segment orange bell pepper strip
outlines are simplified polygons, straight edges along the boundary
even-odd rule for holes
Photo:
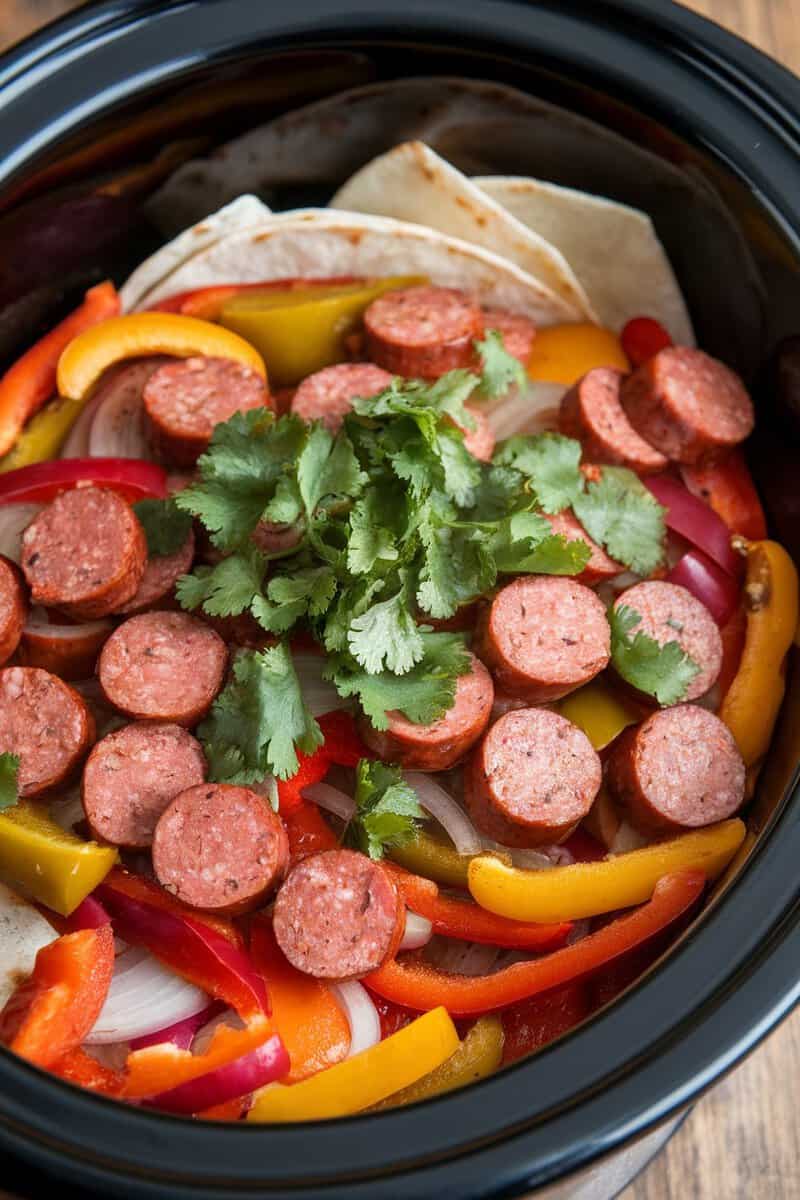
[[[243,1119],[251,1098],[247,1097],[237,1097],[214,1106],[194,1115],[201,1120],[234,1122]]]
[[[303,802],[282,816],[289,841],[290,861],[292,865],[311,854],[338,848],[339,842],[331,828],[325,820],[317,806],[310,802]]]
[[[107,281],[90,289],[86,294],[83,303],[18,359],[0,380],[0,456],[6,454],[14,444],[24,425],[57,391],[57,366],[62,353],[78,334],[118,314],[120,310],[120,301],[113,284]]]
[[[280,814],[284,818],[303,801],[302,793],[303,789],[323,780],[332,765],[355,767],[361,758],[374,756],[361,739],[351,714],[343,710],[336,710],[319,717],[318,722],[324,738],[323,743],[311,754],[298,753],[299,769],[290,779],[277,781]]]
[[[256,918],[251,925],[251,955],[257,970],[262,974],[270,996],[273,1026],[280,1035],[290,1059],[291,1068],[285,1082],[295,1083],[346,1058],[351,1039],[348,1021],[332,990],[322,982],[297,970],[286,959],[278,947],[270,922]]]
[[[660,880],[649,902],[612,922],[581,940],[538,959],[514,964],[487,976],[467,977],[446,973],[419,959],[393,959],[364,980],[370,989],[398,1004],[420,1010],[429,1010],[442,1006],[454,1016],[469,1016],[499,1009],[587,976],[670,925],[699,899],[706,881],[705,873],[697,871],[685,871],[666,876]]]
[[[245,1027],[236,1029],[226,1024],[218,1025],[204,1054],[193,1054],[191,1050],[182,1050],[171,1043],[156,1044],[132,1052],[127,1058],[123,1094],[126,1099],[144,1099],[168,1091],[228,1064],[256,1049],[275,1034],[269,1019],[262,1014],[252,1016]]]
[[[104,1095],[118,1098],[122,1095],[124,1087],[124,1076],[101,1063],[81,1048],[76,1047],[50,1066],[51,1072],[67,1082]]]
[[[96,929],[87,929],[58,938],[38,952],[33,973],[11,996],[0,1014],[0,1041],[15,1052],[38,1066],[49,1068],[81,1044],[96,1022],[108,993],[114,966],[114,941],[110,926],[106,925]]]
[[[394,880],[408,908],[430,921],[436,934],[456,939],[510,948],[544,951],[563,945],[572,927],[569,922],[545,925],[516,921],[491,913],[472,902],[441,895],[436,883],[426,878],[412,874],[389,860],[384,860],[384,866]]]
[[[691,492],[705,501],[723,520],[731,532],[756,541],[767,538],[766,518],[743,452],[738,448],[720,462],[705,466],[681,466],[681,474],[685,485]]]
[[[558,383],[570,386],[590,370],[599,367],[612,367],[626,372],[630,370],[630,364],[618,337],[611,331],[590,323],[571,323],[553,326],[539,330],[535,339],[527,369],[530,378],[539,381]]]

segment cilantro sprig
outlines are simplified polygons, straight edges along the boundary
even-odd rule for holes
[[[662,645],[641,630],[630,636],[641,621],[641,615],[628,606],[621,604],[608,612],[611,631],[611,660],[619,675],[638,690],[653,696],[663,705],[672,705],[684,699],[690,683],[699,672],[699,666],[682,648],[677,641],[669,641]]]
[[[13,806],[18,802],[18,784],[19,756],[3,751],[0,755],[0,812]]]
[[[355,816],[347,829],[348,842],[374,859],[381,859],[388,847],[403,845],[415,838],[419,823],[425,817],[412,787],[404,781],[399,767],[361,758],[356,769]]]
[[[185,543],[192,528],[192,519],[190,513],[181,511],[172,499],[144,499],[133,505],[134,511],[144,531],[149,555],[153,557],[167,556],[176,553]]]

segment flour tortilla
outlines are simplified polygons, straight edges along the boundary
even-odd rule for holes
[[[646,314],[662,323],[677,344],[694,345],[694,335],[686,306],[669,260],[648,216],[636,209],[596,196],[533,179],[507,176],[484,176],[472,180],[477,187],[516,218],[560,250],[587,291],[601,324],[617,332],[633,317]]]

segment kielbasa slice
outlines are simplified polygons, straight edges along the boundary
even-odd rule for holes
[[[566,509],[556,514],[542,514],[550,525],[553,533],[564,536],[567,541],[582,540],[588,545],[591,553],[586,566],[579,576],[574,577],[580,582],[589,585],[615,577],[625,570],[623,565],[612,559],[588,534],[582,525],[570,510]]]
[[[187,538],[181,547],[171,554],[148,557],[143,576],[136,592],[132,598],[115,611],[120,615],[132,615],[146,611],[162,603],[172,597],[177,579],[190,571],[194,559],[195,549],[195,532],[190,528]]]
[[[293,868],[279,891],[275,902],[273,924],[276,939],[287,959],[298,969],[317,978],[341,980],[361,978],[377,969],[397,952],[405,926],[405,907],[392,880],[382,865],[357,852],[349,850],[331,850],[305,857]]]
[[[291,402],[291,411],[306,422],[320,420],[334,435],[338,432],[346,415],[351,411],[353,399],[373,397],[391,386],[393,375],[372,363],[339,363],[316,372],[306,378],[297,388]]]
[[[568,577],[526,576],[517,579],[498,592],[482,620],[475,650],[492,672],[497,688],[512,697],[536,704],[558,699],[586,683],[607,666],[610,655],[610,631],[603,604],[592,590]]]
[[[76,619],[87,620],[107,616],[134,596],[143,577],[147,556],[144,532],[130,505],[114,491],[93,487],[79,487],[59,495],[39,513],[27,527],[22,536],[22,567],[35,604],[58,608]]]
[[[494,688],[490,674],[481,661],[471,654],[471,670],[457,679],[454,705],[435,723],[428,725],[415,724],[398,711],[387,712],[388,728],[382,731],[376,730],[366,718],[361,726],[364,739],[380,758],[386,761],[401,762],[405,768],[430,771],[444,770],[454,765],[481,736],[489,720],[494,698]]]
[[[753,405],[741,379],[724,364],[699,350],[685,347],[668,347],[658,352],[624,381],[620,392],[622,406],[631,424],[642,437],[669,458],[684,464],[693,464],[716,459],[748,437],[754,426]]]
[[[0,555],[0,667],[9,660],[18,647],[28,612],[28,603],[20,572],[16,565]]]
[[[195,356],[166,363],[151,375],[144,387],[143,399],[149,437],[155,452],[166,461],[181,467],[192,466],[207,448],[216,425],[227,420],[236,412],[261,408],[269,405],[269,395],[263,379],[252,369],[232,360],[216,357]]]
[[[700,706],[681,704],[654,713],[641,724],[625,731],[613,746],[608,765],[607,780],[613,795],[625,809],[636,828],[647,834],[701,827],[732,817],[744,801],[746,774],[744,763],[729,729],[717,716]]]
[[[527,367],[530,360],[537,331],[534,322],[524,315],[500,308],[483,308],[485,330],[501,333],[505,350]]]
[[[174,724],[150,722],[130,724],[107,735],[94,746],[84,768],[82,780],[82,801],[87,820],[94,836],[99,840],[115,845],[133,848],[144,848],[151,845],[156,824],[169,803],[182,791],[204,782],[208,769],[200,743],[182,727]]]
[[[19,757],[18,788],[21,797],[36,796],[68,781],[75,772],[95,738],[95,722],[85,702],[78,692],[55,676],[41,669],[15,666],[0,670],[0,751]]]
[[[481,309],[466,294],[455,289],[429,286],[418,286],[389,292],[373,301],[367,309],[364,318],[367,354],[370,359],[394,375],[434,380],[453,368],[474,366],[476,359],[474,341],[483,337],[484,319]]]
[[[476,827],[498,843],[515,847],[528,847],[559,842],[567,837],[588,812],[600,788],[602,771],[600,759],[583,731],[563,717],[549,710],[528,708],[508,712],[493,724],[473,754],[465,774],[465,800],[468,811]]]
[[[620,390],[624,378],[621,372],[610,368],[599,367],[591,370],[567,391],[561,401],[559,412],[559,430],[566,435],[580,441],[586,458],[595,462],[626,466],[641,475],[662,471],[667,465],[667,458],[639,435],[626,415],[620,399]]]
[[[222,686],[227,660],[227,648],[221,637],[203,621],[184,613],[155,611],[131,617],[118,627],[105,644],[98,663],[98,674],[103,693],[115,708],[134,718],[158,720],[189,726],[193,725],[205,715]]]
[[[637,584],[621,593],[615,602],[615,611],[624,606],[639,614],[641,620],[631,630],[629,636],[634,637],[638,630],[654,639],[662,646],[668,642],[677,642],[681,648],[701,669],[690,683],[684,701],[694,700],[708,692],[718,678],[722,664],[723,647],[719,628],[707,608],[685,588],[665,581],[653,580]]]

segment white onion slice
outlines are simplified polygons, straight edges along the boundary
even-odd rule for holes
[[[347,1057],[350,1058],[376,1045],[381,1039],[381,1029],[379,1015],[369,994],[361,984],[354,980],[333,985],[333,989],[346,1015],[351,1033],[351,1042]]]
[[[415,791],[420,805],[443,826],[459,855],[474,855],[480,853],[483,848],[483,841],[467,815],[454,798],[429,776],[419,772],[405,772],[404,779]]]
[[[558,412],[561,399],[567,389],[564,385],[544,382],[534,382],[523,392],[513,391],[487,413],[488,422],[498,442],[517,434],[534,434],[558,429]]]
[[[437,946],[434,960],[437,967],[447,973],[475,977],[489,974],[496,966],[499,958],[503,951],[498,947],[480,943],[471,943],[447,940],[442,946]]]
[[[48,809],[49,815],[58,826],[67,832],[73,832],[76,825],[85,820],[85,814],[81,798],[80,783],[50,803]]]
[[[318,783],[304,788],[301,793],[304,798],[316,803],[319,807],[331,812],[345,822],[351,821],[355,814],[355,801],[345,793],[334,787],[325,783]]]
[[[44,506],[40,504],[27,503],[0,504],[0,553],[17,564],[21,563],[22,551],[21,536],[25,529]]]
[[[648,841],[626,821],[622,821],[619,826],[615,837],[609,850],[610,855],[617,855],[641,848],[648,845]]]
[[[111,389],[96,409],[88,435],[88,457],[112,457],[150,460],[153,456],[145,431],[144,412],[141,395],[132,395],[127,388]]]
[[[100,390],[90,398],[84,406],[61,449],[59,457],[63,459],[89,457],[89,435],[96,412],[105,395],[104,390]]]
[[[350,705],[350,701],[340,696],[333,684],[321,678],[327,660],[324,656],[311,653],[293,653],[292,659],[304,701],[312,715],[316,717]]]
[[[58,640],[72,641],[83,638],[89,639],[113,630],[114,626],[110,619],[101,619],[80,624],[53,624],[48,621],[46,610],[36,605],[31,611],[23,629],[24,634]]]
[[[432,937],[433,929],[431,921],[408,909],[406,913],[405,928],[403,937],[399,947],[399,951],[405,951],[418,949],[427,944]]]
[[[164,967],[146,950],[132,946],[117,957],[113,976],[107,997],[97,1021],[86,1039],[87,1044],[102,1044],[128,1041],[170,1026],[200,1011],[209,1004],[209,996]]]
[[[249,785],[250,789],[265,798],[276,813],[279,808],[279,797],[277,781],[273,775],[268,774],[259,782],[254,782]]]

